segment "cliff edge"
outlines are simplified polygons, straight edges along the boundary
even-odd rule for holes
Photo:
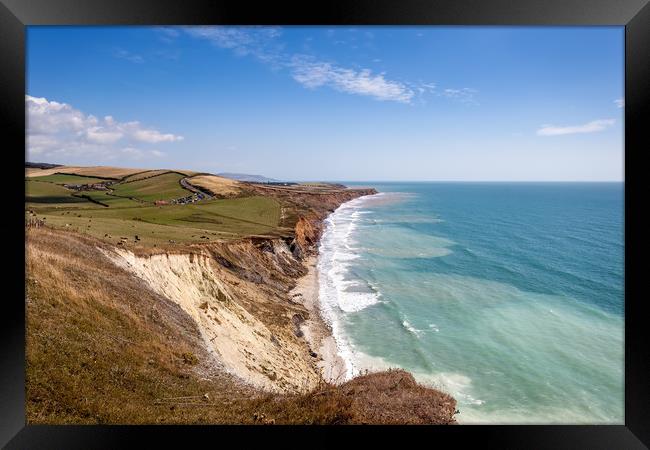
[[[147,244],[138,239],[115,242],[40,221],[38,227],[29,226],[26,239],[27,379],[27,423],[454,423],[455,400],[446,394],[417,384],[407,372],[393,371],[365,375],[338,385],[324,381],[319,356],[312,349],[300,327],[307,321],[319,320],[314,310],[289,295],[299,279],[306,274],[305,259],[315,254],[324,217],[344,202],[375,191],[332,188],[284,190],[267,186],[242,183],[241,191],[278,202],[282,209],[277,229],[234,239]]]

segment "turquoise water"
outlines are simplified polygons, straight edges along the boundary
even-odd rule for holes
[[[450,392],[458,401],[460,423],[624,423],[624,402],[623,183],[366,183],[381,193],[347,202],[328,217],[320,246],[319,268],[321,305],[325,319],[332,325],[339,352],[346,361],[348,377],[367,370],[401,367],[411,371],[419,381]]]

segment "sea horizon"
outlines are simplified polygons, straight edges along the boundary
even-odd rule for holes
[[[440,184],[444,183],[455,184],[459,183],[478,184],[502,184],[506,183],[519,184],[624,184],[625,180],[536,180],[517,180],[513,181],[505,180],[334,180],[330,179],[324,180],[313,180],[281,180],[285,182],[308,183],[329,183],[344,184],[348,183],[353,184],[365,183],[374,184],[384,184],[407,183],[419,184],[428,183],[436,183]]]

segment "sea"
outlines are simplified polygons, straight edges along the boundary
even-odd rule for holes
[[[444,182],[396,183],[344,183],[349,186],[375,187],[379,194],[362,197],[343,204],[327,218],[319,250],[318,266],[321,312],[332,329],[339,352],[346,364],[348,378],[359,374],[400,367],[412,373],[418,382],[448,392],[457,400],[457,422],[473,424],[624,424],[624,183],[481,183]]]

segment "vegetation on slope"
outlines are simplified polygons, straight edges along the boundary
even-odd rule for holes
[[[109,179],[120,179],[129,175],[142,172],[142,169],[104,166],[78,167],[71,167],[61,166],[50,170],[59,173],[68,173],[86,176],[97,177]]]
[[[205,242],[216,239],[232,239],[250,235],[265,234],[276,231],[280,217],[280,205],[275,199],[261,197],[254,197],[218,200],[211,200],[195,204],[183,205],[149,206],[125,198],[113,197],[102,192],[89,193],[85,194],[111,206],[107,208],[92,203],[83,208],[63,208],[59,205],[44,207],[40,205],[30,205],[37,215],[53,227],[78,231],[115,244],[125,238],[129,242],[138,242],[144,245],[159,244],[167,244],[170,240],[176,242]]]
[[[223,197],[229,197],[236,196],[243,193],[242,184],[234,180],[214,175],[200,175],[189,178],[189,182],[194,186],[198,187],[210,193],[214,196]]]
[[[397,371],[365,375],[338,386],[322,383],[313,389],[315,373],[310,371],[314,361],[295,329],[295,318],[307,313],[303,306],[287,298],[288,289],[305,270],[296,258],[315,245],[320,234],[320,219],[342,202],[366,192],[356,192],[332,185],[277,187],[243,183],[190,172],[93,167],[84,168],[60,167],[49,169],[27,169],[26,206],[30,220],[26,243],[27,287],[27,419],[29,423],[293,423],[305,424],[388,423],[454,423],[455,400],[444,393],[418,385],[407,372]],[[214,278],[229,285],[230,300],[254,319],[266,326],[272,338],[252,328],[250,332],[278,347],[277,354],[293,354],[295,367],[312,374],[310,388],[300,385],[300,393],[271,394],[255,389],[229,373],[223,363],[240,359],[216,358],[206,350],[204,331],[188,311],[194,304],[179,304],[177,297],[166,292],[172,277],[158,280],[161,290],[135,276],[132,268],[118,266],[102,251],[123,246],[142,256],[183,252],[190,262],[197,252],[210,255]],[[187,204],[153,205],[153,201],[175,199],[191,194],[180,185],[183,178],[223,197]],[[61,184],[86,184],[111,178],[110,190],[69,190]],[[288,365],[281,362],[264,373],[274,382],[278,369],[287,372]],[[183,292],[209,284],[208,276],[188,284]],[[209,305],[198,289],[198,308]],[[142,261],[142,269],[148,268],[154,259]],[[256,359],[253,354],[248,362],[253,371]],[[237,336],[243,327],[233,321]],[[181,273],[175,261],[169,269]],[[220,334],[228,327],[215,327]]]
[[[30,180],[26,180],[26,202],[36,204],[33,206],[37,207],[42,204],[45,205],[55,205],[60,207],[71,206],[68,204],[81,203],[86,203],[86,200],[72,196],[73,192],[59,185],[52,183]],[[74,207],[75,205],[70,205]]]
[[[227,199],[204,199],[197,203],[157,205],[152,204],[157,200],[169,201],[193,195],[180,184],[185,172],[162,170],[138,171],[134,169],[104,168],[75,168],[57,167],[41,171],[55,170],[64,172],[26,178],[26,206],[36,218],[44,220],[52,227],[78,231],[117,244],[124,245],[126,241],[152,245],[174,242],[203,242],[216,239],[231,239],[249,235],[282,234],[288,232],[280,227],[281,205],[275,199],[259,196],[249,196]],[[100,176],[126,174],[124,178],[113,181],[108,190],[88,190],[79,191],[63,188],[62,183],[83,184],[105,181],[101,179],[75,175],[81,173],[96,173]],[[190,180],[206,178],[213,189],[217,185],[223,198],[244,192],[238,188],[238,182],[217,177],[194,177],[194,172],[187,172]]]
[[[177,173],[169,172],[160,175],[127,183],[118,184],[114,189],[114,194],[118,196],[134,198],[148,202],[152,202],[160,200],[168,201],[190,195],[191,192],[185,189],[180,185],[180,181],[185,176]]]
[[[100,183],[107,180],[98,178],[91,177],[81,176],[70,174],[54,174],[50,175],[30,178],[35,181],[49,182],[59,184],[89,184]]]
[[[27,295],[27,422],[31,424],[56,423],[221,423],[264,424],[445,423],[454,423],[455,401],[447,395],[419,385],[404,371],[395,371],[366,375],[339,386],[324,384],[309,392],[291,395],[262,393],[246,386],[220,368],[205,350],[194,322],[174,303],[150,290],[145,283],[111,263],[98,248],[107,245],[95,239],[68,232],[40,228],[28,230],[26,245]]]

